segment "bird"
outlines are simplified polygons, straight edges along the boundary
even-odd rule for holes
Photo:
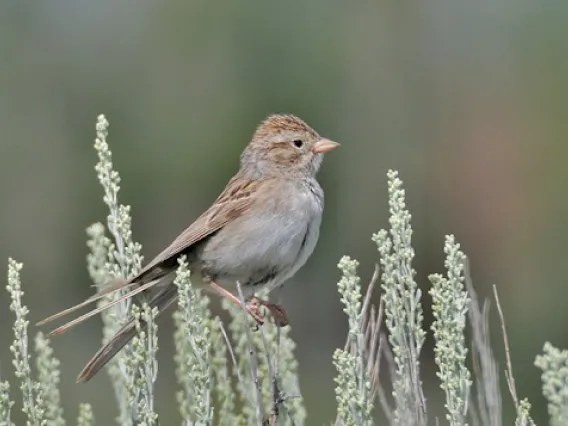
[[[260,123],[240,157],[240,167],[213,204],[162,251],[132,277],[114,280],[83,302],[40,321],[39,326],[64,316],[120,290],[128,291],[117,299],[95,309],[51,331],[50,336],[61,334],[120,301],[142,294],[152,308],[162,312],[177,300],[177,288],[172,282],[180,257],[185,256],[194,282],[197,278],[200,287],[217,294],[244,308],[260,326],[264,319],[258,307],[265,306],[281,327],[289,322],[283,307],[254,296],[261,289],[273,290],[280,287],[304,265],[313,252],[318,239],[324,204],[324,193],[316,178],[324,153],[339,147],[338,143],[322,137],[302,119],[290,114],[272,114]],[[130,320],[96,353],[79,374],[77,382],[87,382],[137,334],[135,320]],[[238,282],[246,296],[245,307],[232,291]]]

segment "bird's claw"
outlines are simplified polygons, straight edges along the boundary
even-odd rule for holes
[[[257,325],[257,328],[263,325],[264,323],[264,315],[260,312],[259,305],[254,303],[247,302],[246,306],[246,310],[252,318],[256,321]]]
[[[267,308],[274,318],[276,324],[281,327],[288,325],[288,320],[287,315],[283,307],[279,305],[268,302],[255,296],[250,296],[247,300],[247,310],[253,316],[259,325],[262,325],[264,321],[264,317],[260,312],[258,307],[263,306]],[[250,312],[253,310],[262,318],[261,322]]]

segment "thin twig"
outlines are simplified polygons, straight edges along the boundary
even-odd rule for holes
[[[384,311],[384,304],[382,299],[379,304],[379,309],[376,318],[370,343],[370,348],[369,365],[368,369],[372,382],[373,393],[372,400],[374,400],[376,395],[377,389],[380,379],[380,373],[381,347],[383,343],[380,337],[380,332]]]
[[[272,364],[270,355],[270,351],[262,326],[259,330],[266,358],[266,362],[268,367],[268,373],[273,383],[273,387],[278,386],[275,384],[277,380]],[[277,426],[278,410],[278,404],[275,397],[273,403],[272,409],[270,415],[270,426]],[[273,392],[274,395],[274,389]]]
[[[281,393],[278,382],[279,380],[279,365],[280,343],[280,327],[275,321],[276,330],[277,334],[276,339],[276,353],[274,359],[274,368],[273,375],[271,379],[272,384],[272,388],[273,402],[271,415],[275,426],[277,425],[279,412],[279,406],[280,402],[284,406],[283,402],[281,402]],[[288,412],[286,408],[284,409]]]
[[[281,327],[277,325],[277,329],[276,350],[276,354],[274,363],[275,363],[274,367],[275,373],[274,373],[277,377],[279,374],[279,367],[280,361],[279,357],[280,353],[281,335]]]
[[[273,372],[269,371],[271,379],[273,402],[272,401],[271,420],[271,426],[276,426],[277,424],[279,412],[279,406],[282,400],[278,383],[279,377],[279,364],[280,346],[281,328],[276,320],[275,322],[276,330],[276,352],[274,358],[274,365]],[[277,288],[276,301],[279,305],[281,301],[282,288],[281,286]],[[263,339],[264,350],[268,353],[268,346],[265,340]]]
[[[516,407],[519,407],[519,403],[516,391],[515,381],[513,375],[512,364],[510,356],[510,349],[506,329],[504,317],[502,309],[500,303],[496,286],[493,284],[493,291],[495,299],[498,312],[499,313],[502,330],[505,349],[507,369],[506,368],[505,373],[511,395]]]
[[[361,313],[362,313],[362,316],[365,316],[367,312],[370,305],[373,291],[376,283],[379,277],[379,268],[378,264],[375,264],[375,266],[374,271],[372,276],[365,296],[363,305]]]
[[[376,329],[375,320],[375,307],[371,306],[369,319],[367,323],[364,337],[364,341],[368,343],[367,354],[368,354],[367,361],[367,370],[370,374],[372,372],[371,368],[373,364],[374,346],[373,336]]]
[[[251,374],[253,381],[255,384],[257,404],[256,403],[257,421],[259,426],[263,426],[267,423],[265,415],[260,381],[258,375],[258,368],[257,355],[253,343],[249,321],[249,315],[246,308],[246,304],[240,283],[237,281],[236,285],[237,285],[238,294],[244,316],[245,330],[247,337],[247,341],[249,349],[249,354],[251,358]]]
[[[253,402],[248,390],[243,383],[245,383],[241,375],[240,369],[238,364],[236,358],[233,348],[227,333],[222,322],[219,321],[220,328],[227,346],[232,360],[233,366],[236,372],[240,386],[243,388],[243,393],[245,396],[249,405],[253,406]]]
[[[269,372],[271,379],[273,400],[272,403],[272,409],[270,415],[270,426],[277,426],[280,409],[280,405],[284,409],[290,421],[291,426],[295,426],[295,422],[291,414],[286,405],[286,399],[292,398],[283,394],[279,386],[280,377],[278,368],[279,362],[280,339],[281,333],[280,328],[276,323],[277,331],[276,353],[272,364],[270,359],[268,343],[261,329],[261,337],[264,351],[266,352]]]
[[[277,420],[278,414],[278,403],[282,398],[281,392],[279,388],[278,382],[279,378],[279,361],[280,347],[281,331],[281,327],[277,324],[274,325],[277,327],[276,346],[276,353],[274,363],[274,375],[272,378],[272,382],[273,390],[272,388],[273,398],[273,413],[272,413],[275,417],[275,425]],[[289,411],[285,408],[288,413],[289,415]],[[293,425],[293,421],[291,418],[292,423]]]
[[[379,277],[379,272],[380,272],[378,264],[375,264],[375,268],[367,289],[363,304],[361,314],[364,319],[366,315],[371,302],[373,291],[376,283]],[[351,341],[351,334],[349,333],[347,337],[345,345],[343,350],[347,351],[352,342]],[[367,323],[363,319],[363,324]]]
[[[379,353],[384,353],[391,381],[391,383],[396,374],[395,369],[394,358],[391,350],[388,344],[387,338],[385,334],[381,333],[380,337],[379,346]],[[393,410],[389,404],[386,392],[382,384],[382,381],[379,381],[377,389],[379,401],[386,418],[389,425],[394,425],[394,419]]]
[[[485,425],[489,425],[489,418],[486,406],[486,400],[484,386],[480,362],[480,357],[478,351],[478,347],[476,349],[475,336],[471,341],[472,368],[475,379],[475,385],[477,392],[477,408],[473,402],[471,402],[470,402],[468,410],[472,418],[473,419],[478,417],[482,418]],[[473,401],[473,396],[471,393],[469,398]],[[474,329],[473,321],[472,321],[471,325]],[[469,311],[468,315],[472,315]],[[479,411],[479,414],[476,412]]]
[[[467,312],[472,331],[472,351],[473,369],[476,379],[477,399],[477,414],[473,409],[473,404],[470,405],[470,412],[472,416],[478,414],[478,423],[489,426],[502,426],[502,406],[499,385],[499,377],[497,364],[490,344],[489,325],[489,301],[486,301],[481,310],[478,298],[473,285],[469,261],[467,257],[464,264],[464,274],[466,286],[470,300],[470,307]]]
[[[378,280],[380,270],[378,264],[375,264],[375,268],[364,297],[361,312],[361,332],[363,335],[363,351],[367,356],[366,370],[372,382],[372,389],[375,382],[374,372],[376,372],[378,379],[378,363],[374,362],[374,347],[377,346],[378,331],[382,321],[382,300],[380,301],[379,314],[375,319],[375,308],[371,302],[375,285]],[[343,351],[350,353],[355,356],[357,355],[357,349],[354,344],[351,333],[348,333]],[[343,424],[338,414],[335,422],[335,426],[339,426]],[[357,418],[358,414],[352,411],[353,418]],[[375,391],[374,389],[371,399],[374,400]],[[364,387],[364,382],[362,379],[360,385]],[[364,347],[368,341],[369,348]]]

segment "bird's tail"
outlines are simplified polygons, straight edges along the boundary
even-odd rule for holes
[[[79,304],[51,316],[36,324],[40,326],[69,314],[100,300],[106,296],[124,289],[129,290],[116,299],[101,306],[97,307],[51,331],[48,336],[55,336],[66,332],[73,327],[115,305],[141,293],[148,296],[146,300],[151,297],[149,304],[152,308],[157,307],[160,312],[166,309],[176,298],[177,293],[175,285],[169,284],[164,288],[155,290],[151,289],[169,273],[163,270],[159,270],[145,276],[138,276],[130,280],[118,279],[110,282],[100,291]],[[135,321],[130,321],[115,334],[112,339],[99,350],[79,375],[77,382],[85,382],[95,375],[117,352],[132,339],[136,333]]]
[[[117,279],[112,281],[105,285],[103,289],[92,296],[88,298],[84,301],[80,303],[62,311],[55,314],[41,321],[35,325],[40,326],[60,318],[69,314],[79,309],[89,305],[99,300],[108,295],[121,289],[125,289],[132,286],[137,283],[129,281],[122,279]]]
[[[133,319],[126,324],[112,337],[110,341],[103,345],[86,365],[77,377],[77,383],[86,382],[89,380],[98,372],[136,335],[137,330]],[[158,315],[167,309],[177,298],[177,288],[172,283],[162,290],[148,303],[153,310],[154,306],[158,308]],[[147,323],[140,321],[141,328],[145,328]]]
[[[138,282],[134,282],[123,280],[117,280],[112,282],[102,290],[84,301],[72,307],[51,316],[37,323],[40,326],[69,314],[79,309],[89,305],[116,291],[128,288],[134,285],[139,285],[134,289],[129,291],[123,295],[112,301],[94,309],[66,323],[50,332],[48,336],[53,336],[65,333],[71,328],[79,324],[113,306],[147,290],[158,282],[160,278],[146,282],[140,286]]]

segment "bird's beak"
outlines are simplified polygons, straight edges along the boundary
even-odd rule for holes
[[[315,154],[319,154],[327,152],[332,150],[340,146],[340,144],[327,139],[322,139],[317,142],[313,145],[312,152]]]

